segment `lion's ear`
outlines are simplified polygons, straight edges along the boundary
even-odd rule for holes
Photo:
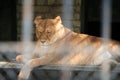
[[[59,17],[58,15],[55,19],[55,23],[57,24],[58,23],[62,23],[60,15]]]
[[[34,22],[37,26],[39,24],[41,20],[41,16],[37,16],[34,21]]]

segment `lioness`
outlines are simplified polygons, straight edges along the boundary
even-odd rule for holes
[[[60,16],[58,16],[54,19],[41,19],[41,16],[37,16],[34,21],[34,22],[36,26],[36,36],[38,40],[37,39],[36,47],[31,56],[32,56],[32,59],[27,62],[21,70],[19,74],[19,80],[21,80],[21,78],[28,78],[30,72],[34,67],[52,64],[53,65],[75,66],[82,65],[98,65],[108,60],[119,60],[120,54],[119,55],[120,50],[120,46],[119,42],[111,40],[105,44],[103,44],[103,42],[102,38],[97,37],[88,35],[86,34],[79,34],[72,31],[64,27],[64,26],[62,23]],[[22,61],[22,55],[18,55],[16,58],[17,61],[20,62]]]

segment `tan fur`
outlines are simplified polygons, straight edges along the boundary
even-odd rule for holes
[[[41,19],[41,16],[39,16],[35,18],[34,22],[36,26],[36,36],[38,39],[36,45],[36,47],[32,55],[32,59],[29,61],[28,62],[21,71],[19,75],[19,77],[26,77],[25,74],[25,70],[24,72],[25,67],[29,66],[28,74],[32,69],[33,68],[42,65],[50,65],[48,64],[57,65],[71,66],[86,65],[97,65],[101,64],[105,61],[109,59],[119,59],[120,54],[119,53],[120,49],[119,51],[120,46],[118,42],[110,40],[108,43],[104,44],[103,43],[102,39],[94,36],[92,36],[85,34],[79,34],[72,31],[66,28],[62,25],[62,22],[60,16],[59,16],[54,19]],[[23,61],[22,60],[22,56],[20,55],[16,57],[16,60],[19,62]]]

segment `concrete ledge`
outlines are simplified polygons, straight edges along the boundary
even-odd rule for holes
[[[47,66],[36,67],[39,69],[53,70],[64,70],[77,71],[100,71],[101,70],[101,66],[79,66],[71,67],[67,66],[63,66],[49,65],[45,65]],[[21,67],[25,64],[21,64],[14,62],[0,62],[0,68],[14,68],[18,69],[23,68]],[[115,72],[120,72],[120,65],[119,64],[113,67],[112,68],[111,70]]]
[[[76,70],[74,71],[79,70],[91,71],[95,71],[100,69],[100,66],[79,66],[73,67],[65,66],[61,66],[57,65],[59,66],[55,65],[45,65],[47,66],[36,67],[40,69],[45,69],[58,70]],[[22,66],[25,64],[21,64],[14,62],[0,62],[0,68],[19,68],[17,69],[22,68]]]
[[[21,64],[13,62],[0,62],[0,68],[22,68],[23,64]]]
[[[73,67],[63,66],[47,65],[45,66],[38,67],[34,69],[33,70],[29,78],[29,80],[57,80],[62,77],[61,70],[63,70],[62,72],[69,70],[71,71],[69,72],[73,74],[72,75],[71,80],[80,80],[78,79],[83,80],[101,80],[101,66],[79,66]],[[21,64],[14,62],[0,62],[0,80],[16,80],[20,70],[21,67],[22,69],[23,64]],[[120,65],[117,65],[113,67],[110,72],[111,75],[110,80],[120,80],[120,75],[119,77],[120,71]],[[11,73],[12,71],[12,75]]]

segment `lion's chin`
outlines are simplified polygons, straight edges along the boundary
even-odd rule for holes
[[[41,44],[41,46],[39,47],[43,48],[47,48],[51,45],[49,44]]]
[[[41,42],[41,46],[50,46],[50,44],[42,44]]]
[[[41,47],[48,47],[52,45],[54,43],[43,43],[45,44],[41,43]]]

